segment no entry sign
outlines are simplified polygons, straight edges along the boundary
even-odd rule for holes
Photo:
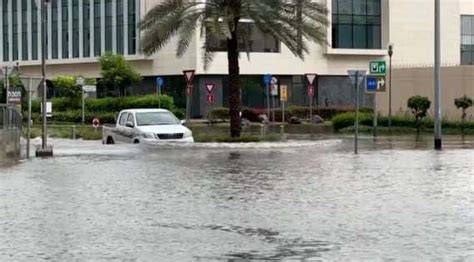
[[[213,104],[215,100],[215,98],[213,94],[208,94],[206,98],[207,103],[209,104]]]

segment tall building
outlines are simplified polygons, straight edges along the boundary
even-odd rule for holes
[[[387,45],[394,42],[395,48],[393,62],[396,67],[413,67],[429,66],[433,64],[434,44],[434,0],[321,0],[328,7],[330,24],[327,30],[328,45],[310,44],[310,52],[303,61],[297,58],[282,44],[254,28],[251,35],[250,58],[242,53],[241,59],[242,85],[243,91],[242,98],[245,105],[255,107],[265,107],[265,97],[262,76],[268,73],[279,77],[280,83],[289,86],[290,104],[307,104],[304,73],[318,73],[318,89],[314,104],[332,106],[350,106],[355,93],[347,76],[347,69],[368,69],[369,60],[387,60]],[[67,74],[83,75],[90,77],[101,77],[97,59],[100,55],[108,51],[122,54],[145,77],[142,85],[130,89],[139,94],[155,92],[155,77],[160,76],[165,78],[165,93],[172,94],[179,105],[184,106],[184,86],[182,71],[186,69],[195,69],[194,115],[205,114],[205,83],[212,82],[217,85],[217,105],[227,105],[227,59],[222,42],[217,39],[212,40],[213,49],[218,51],[213,62],[206,72],[203,66],[202,39],[198,30],[186,54],[181,58],[175,57],[175,41],[171,41],[168,45],[154,55],[147,57],[140,53],[140,34],[138,26],[141,17],[161,0],[52,0],[47,11],[48,36],[47,59],[49,77]],[[38,75],[40,60],[40,16],[34,0],[2,0],[0,6],[0,63],[18,61],[24,73]],[[474,0],[442,0],[442,63],[456,65],[474,65]],[[372,97],[364,95],[364,105],[371,106]]]

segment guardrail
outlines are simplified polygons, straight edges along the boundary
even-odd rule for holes
[[[20,112],[13,106],[9,106],[0,104],[0,162],[9,159],[19,159],[21,156],[21,147],[20,142],[22,122],[22,116]]]

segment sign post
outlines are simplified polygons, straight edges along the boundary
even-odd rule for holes
[[[266,98],[267,110],[267,117],[270,122],[270,85],[272,80],[272,76],[269,74],[265,74],[263,79],[265,86],[266,90],[266,94],[267,100]]]
[[[310,128],[310,132],[312,136],[313,115],[313,101],[315,94],[315,81],[317,77],[317,74],[313,73],[310,73],[305,75],[306,80],[308,84],[307,88],[307,93],[309,100],[309,114],[310,120],[309,118]]]
[[[161,77],[157,77],[156,80],[157,90],[158,98],[159,108],[161,108],[161,100],[162,88],[164,83],[164,79]]]
[[[282,138],[284,138],[285,128],[285,104],[288,100],[288,87],[285,85],[281,85],[280,88],[280,98],[282,110],[282,122],[281,126]]]
[[[82,100],[82,125],[84,125],[85,121],[85,90],[84,92],[83,87],[85,83],[84,77],[80,76],[76,78],[76,85],[80,87],[81,88]]]
[[[355,154],[358,154],[358,150],[359,122],[359,110],[360,106],[359,95],[360,91],[359,89],[360,85],[364,79],[366,74],[366,70],[348,70],[348,75],[352,82],[355,86],[356,92],[356,111],[355,113],[356,117],[354,126],[355,130],[355,134],[354,149]]]
[[[206,98],[208,110],[208,124],[210,127],[211,123],[211,116],[212,104],[214,103],[215,99],[213,92],[213,89],[214,91],[216,85],[213,83],[208,83],[204,86],[206,87],[207,94]]]
[[[274,76],[273,76],[271,80],[271,92],[272,104],[271,108],[272,114],[272,121],[274,124],[275,120],[275,108],[276,106],[275,97],[278,96],[278,78]]]
[[[366,85],[366,93],[374,93],[374,114],[373,129],[374,139],[377,135],[377,124],[378,126],[377,120],[378,116],[377,115],[377,106],[376,108],[377,101],[376,92],[385,92],[386,88],[386,61],[371,61],[369,65],[370,69],[370,74],[367,78]],[[391,132],[391,110],[390,108],[389,117],[389,129]],[[391,96],[389,100],[389,103],[391,103]]]
[[[187,83],[186,90],[186,98],[187,96],[186,103],[186,124],[189,125],[190,125],[191,113],[191,103],[193,84],[195,74],[195,70],[186,70],[184,71],[183,72],[184,76]]]

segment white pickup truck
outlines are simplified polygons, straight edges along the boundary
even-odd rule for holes
[[[165,142],[178,142],[193,143],[194,139],[191,131],[183,125],[183,122],[177,119],[174,114],[167,110],[161,109],[132,109],[121,111],[115,127],[103,126],[103,136],[102,140],[103,144],[130,143],[135,144]]]

